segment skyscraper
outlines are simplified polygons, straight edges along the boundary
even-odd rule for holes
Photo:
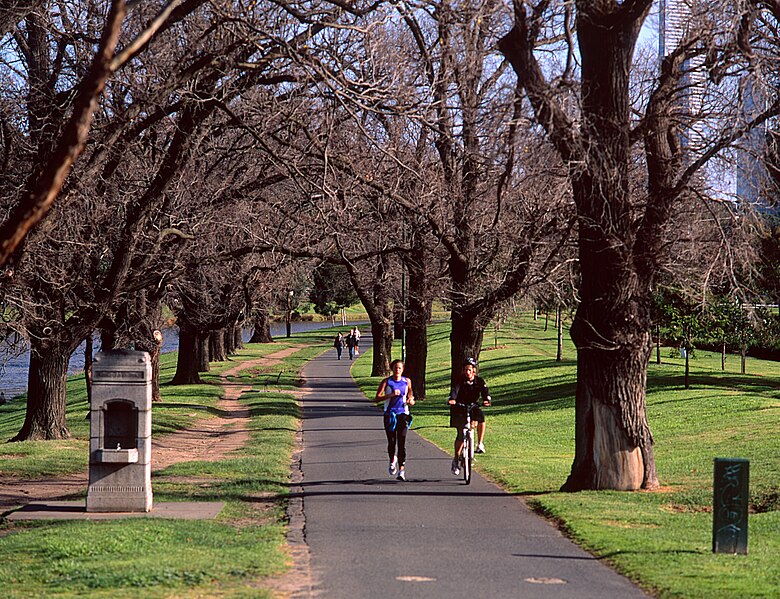
[[[763,213],[772,212],[768,198],[767,189],[769,178],[765,163],[767,147],[766,140],[767,130],[764,124],[748,132],[737,149],[736,172],[736,194],[738,202],[744,206],[751,207]],[[743,85],[741,108],[742,119],[745,123],[754,119],[766,108],[767,96],[759,78],[754,72],[747,75]]]
[[[768,200],[767,187],[770,179],[765,163],[767,148],[767,127],[763,125],[753,129],[741,139],[736,148],[735,185],[730,192],[736,192],[736,198],[740,205],[753,208],[765,213],[779,213],[773,201]],[[698,25],[697,11],[713,10],[711,6],[696,0],[659,0],[659,56],[661,60],[675,50],[684,40],[690,29]],[[684,104],[684,112],[691,116],[691,125],[683,136],[682,142],[685,148],[695,148],[697,140],[703,145],[710,141],[699,118],[703,115],[706,80],[707,75],[702,55],[686,62],[682,66],[685,74],[681,83],[684,90],[679,101]],[[757,67],[748,73],[741,83],[740,114],[742,123],[751,121],[766,108],[768,95]],[[728,189],[721,189],[725,193],[729,193]]]
[[[683,135],[682,144],[687,148],[697,145],[697,141],[701,142],[702,136],[701,127],[699,123],[702,112],[706,79],[703,58],[700,54],[692,58],[686,59],[682,66],[683,76],[680,83],[679,105],[682,109],[682,114],[688,116],[690,126]],[[695,26],[694,9],[698,4],[692,0],[661,0],[659,11],[659,59],[662,60],[677,49],[688,34],[691,27]]]
[[[690,7],[685,0],[661,0],[660,4],[659,19],[659,57],[663,58],[677,47],[684,36],[686,31],[686,25],[690,20],[689,18],[691,11]]]

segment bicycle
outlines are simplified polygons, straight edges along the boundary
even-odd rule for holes
[[[466,485],[470,484],[472,471],[472,467],[475,453],[474,433],[471,424],[472,421],[471,416],[472,409],[480,405],[478,402],[467,404],[457,403],[453,405],[465,408],[466,421],[463,428],[463,445],[459,457],[459,462],[463,476],[464,481]]]

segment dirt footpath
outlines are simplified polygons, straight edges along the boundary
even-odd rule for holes
[[[243,370],[255,367],[276,365],[284,358],[300,350],[300,347],[292,347],[270,354],[264,358],[243,362],[221,374],[221,383],[226,389],[225,395],[216,406],[224,415],[219,417],[199,420],[186,429],[175,432],[158,439],[152,438],[152,472],[159,471],[175,463],[191,461],[217,461],[246,444],[249,438],[249,411],[238,400],[242,393],[252,390],[251,386],[229,382],[228,378],[236,375]],[[0,510],[25,504],[35,501],[63,499],[88,488],[89,475],[85,472],[56,478],[0,482]]]

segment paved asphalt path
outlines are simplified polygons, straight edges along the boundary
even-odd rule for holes
[[[380,410],[372,406],[357,389],[349,374],[351,363],[345,350],[340,362],[332,349],[308,364],[303,371],[310,392],[304,396],[302,475],[303,511],[315,596],[342,599],[423,598],[559,598],[594,599],[647,597],[639,589],[563,537],[555,528],[528,510],[522,502],[476,474],[468,487],[449,472],[450,456],[410,431],[407,443],[407,483],[388,476],[385,438]],[[370,336],[363,336],[364,346],[370,342]]]

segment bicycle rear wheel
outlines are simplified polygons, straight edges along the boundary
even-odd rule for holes
[[[462,459],[463,467],[462,469],[464,481],[466,485],[470,484],[471,478],[471,468],[472,464],[471,457],[473,454],[473,440],[471,435],[467,434],[464,439],[462,454]]]

